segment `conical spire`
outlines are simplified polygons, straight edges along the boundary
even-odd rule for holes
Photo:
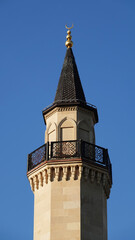
[[[73,43],[71,40],[72,38],[70,29],[73,28],[73,23],[71,28],[66,26],[67,30],[68,29],[66,38],[67,40],[65,44],[67,48],[66,56],[65,57],[64,62],[61,73],[57,89],[55,97],[54,103],[59,102],[81,102],[86,103],[86,101],[82,86],[77,68],[74,56],[72,50]]]
[[[81,82],[75,60],[72,49],[73,43],[71,40],[72,38],[70,29],[74,26],[73,25],[69,29],[66,25],[67,30],[68,28],[67,35],[67,40],[65,44],[67,48],[66,54],[59,81],[54,101],[52,105],[48,107],[43,110],[43,116],[54,108],[60,106],[79,106],[87,109],[93,112],[95,117],[95,122],[98,122],[98,117],[97,110],[95,106],[87,103],[85,97]]]
[[[61,73],[58,85],[54,102],[66,102],[70,101],[79,102],[77,101],[86,103],[86,101],[84,93],[80,79],[76,64],[72,49],[73,48],[67,48],[66,56],[65,57],[64,62]]]

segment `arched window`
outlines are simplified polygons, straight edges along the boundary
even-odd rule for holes
[[[52,141],[56,141],[56,125],[57,124],[53,123],[51,124],[50,124],[47,130],[47,141],[52,142]]]
[[[84,121],[79,122],[78,127],[78,139],[81,139],[87,142],[90,142],[90,128],[87,122],[83,120]]]
[[[59,140],[62,141],[75,140],[76,138],[76,125],[74,120],[66,118],[64,118],[59,125]]]

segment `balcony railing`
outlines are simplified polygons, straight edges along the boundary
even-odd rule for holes
[[[28,168],[27,170],[29,171],[37,166],[41,163],[45,161],[49,161],[51,159],[56,159],[63,160],[61,159],[81,158],[87,160],[102,166],[108,169],[111,179],[112,177],[112,171],[111,164],[108,153],[108,150],[104,148],[98,146],[81,140],[75,140],[73,141],[60,141],[47,143],[43,145],[28,155]]]

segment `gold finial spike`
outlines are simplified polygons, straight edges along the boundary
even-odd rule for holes
[[[71,48],[73,46],[73,42],[71,40],[72,38],[70,29],[74,28],[73,27],[73,23],[71,27],[67,27],[67,25],[64,26],[68,29],[67,34],[69,35],[66,36],[67,40],[65,43],[65,44],[67,48]]]

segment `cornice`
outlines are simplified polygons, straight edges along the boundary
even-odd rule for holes
[[[59,182],[64,181],[90,181],[91,183],[95,183],[98,185],[102,185],[103,188],[107,199],[109,197],[111,185],[111,182],[109,174],[107,170],[102,168],[97,167],[83,162],[79,160],[77,161],[59,163],[61,162],[51,162],[48,164],[43,165],[35,170],[36,171],[28,172],[28,177],[33,193],[35,193],[35,191],[39,191],[41,188],[46,186],[49,182],[51,183],[55,181]]]

